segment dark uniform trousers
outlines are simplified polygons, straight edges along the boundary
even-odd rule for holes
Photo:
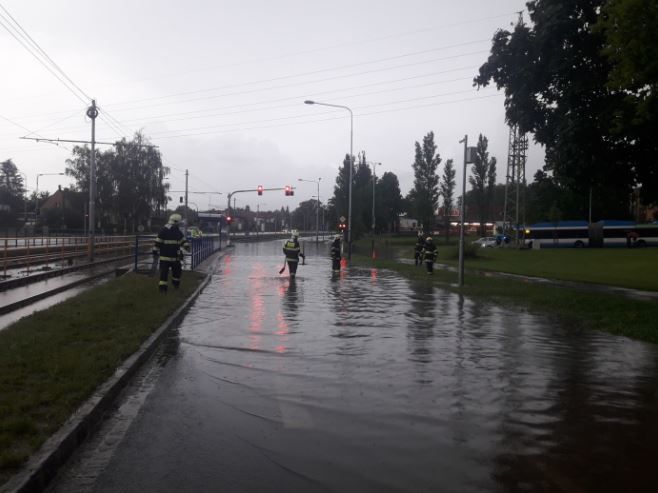
[[[436,259],[436,251],[437,247],[432,244],[425,246],[423,250],[423,259],[425,262],[428,273],[433,273],[433,265]]]
[[[180,286],[182,271],[182,265],[181,261],[182,253],[182,249],[189,250],[190,246],[188,241],[180,230],[176,225],[167,224],[160,232],[155,240],[154,249],[154,254],[159,253],[160,257],[160,270],[159,291],[166,292],[168,288],[168,277],[170,268],[172,273],[172,285],[176,290]]]
[[[172,273],[172,284],[175,289],[179,289],[182,272],[182,265],[180,260],[170,261],[160,260],[160,274],[159,289],[166,292],[168,284],[168,275],[170,268]]]
[[[300,246],[297,241],[289,240],[284,244],[283,251],[285,255],[290,274],[291,277],[295,277],[298,265],[300,254],[303,258],[304,255],[300,253]]]
[[[332,270],[335,271],[340,271],[340,264],[341,258],[340,245],[333,244],[330,251],[331,255],[332,265]]]

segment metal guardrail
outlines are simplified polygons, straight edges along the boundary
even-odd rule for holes
[[[58,261],[62,262],[79,257],[84,257],[88,255],[89,247],[87,237],[38,237],[16,238],[0,238],[0,260],[3,272],[3,277],[7,277],[7,268],[26,267],[28,274],[32,267]],[[132,251],[132,247],[134,240],[134,236],[100,236],[95,238],[95,250],[98,255],[129,255]]]
[[[190,253],[186,254],[183,263],[184,270],[193,270],[202,262],[220,249],[220,238],[218,234],[209,234],[199,238],[188,238],[191,245]],[[141,235],[135,237],[134,244],[134,268],[135,272],[150,272],[153,264],[153,259],[151,252],[156,235]]]

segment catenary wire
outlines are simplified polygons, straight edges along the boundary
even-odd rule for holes
[[[41,54],[76,90],[85,97],[87,101],[92,100],[54,61],[29,34],[11,14],[7,10],[1,3],[0,5],[0,9],[2,9],[18,28],[23,35],[23,37],[27,39],[31,42],[32,46],[36,48],[37,52]]]
[[[366,65],[370,65],[433,52],[490,41],[489,39],[480,39],[457,44],[413,52],[356,63],[348,64],[327,68],[275,77],[253,81],[230,84],[205,89],[201,89],[190,91],[186,91],[165,95],[113,103],[109,103],[105,106],[114,107],[128,104],[174,98],[176,97],[215,91],[237,87],[243,87],[247,85],[253,85],[309,76],[327,72],[332,72]],[[454,58],[455,56],[435,59],[438,60]],[[475,53],[480,54],[481,50]]]
[[[216,131],[178,134],[174,135],[152,135],[153,140],[204,135],[210,135],[255,129],[294,125],[344,119],[344,116],[330,118],[315,120],[297,122],[259,127],[254,127],[240,128],[222,131]],[[391,109],[374,112],[360,114],[356,114],[355,117],[366,116],[410,109],[422,108],[431,106],[483,99],[499,96],[500,94],[481,96],[470,98],[465,98],[435,103],[426,103],[422,105]],[[258,120],[244,123],[249,124],[254,123],[285,120],[296,118],[304,118],[304,116],[292,116],[290,117],[284,117],[266,120]],[[377,106],[382,106],[394,104],[400,104],[401,101],[384,103]],[[420,100],[427,99],[431,97],[439,97],[442,95],[436,95],[414,99]],[[339,113],[339,110],[330,110],[324,114]],[[227,124],[208,128],[215,128],[230,125]],[[378,105],[370,105],[367,107],[373,107]],[[409,102],[414,100],[404,100]]]

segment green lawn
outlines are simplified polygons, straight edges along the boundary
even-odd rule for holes
[[[117,367],[141,345],[184,301],[199,285],[204,276],[193,272],[185,272],[180,290],[162,294],[157,291],[157,278],[131,274],[96,287],[64,302],[20,320],[0,333],[0,485],[19,469],[32,452],[57,430],[79,405],[87,399],[95,389],[112,375]]]
[[[658,248],[635,249],[617,248],[597,249],[577,248],[530,250],[520,250],[513,248],[500,248],[490,249],[476,248],[475,253],[476,257],[469,255],[465,262],[465,269],[494,271],[572,281],[612,285],[645,290],[658,291]],[[381,258],[413,258],[414,238],[391,237],[376,239],[376,250]],[[437,242],[439,254],[438,262],[457,266],[456,246],[446,246],[440,238]],[[370,239],[361,239],[357,248],[358,252],[364,254],[369,251],[371,243]],[[467,243],[475,239],[468,238]]]
[[[602,249],[578,249],[574,248],[531,250],[501,249],[480,249],[476,259],[469,259],[466,268],[505,272],[556,279],[611,285],[644,290],[658,291],[658,249],[651,248],[637,249],[614,248]]]

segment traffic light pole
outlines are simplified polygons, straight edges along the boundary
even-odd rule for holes
[[[289,187],[269,188],[262,188],[238,190],[233,191],[228,194],[227,211],[228,216],[232,218],[231,207],[231,199],[235,194],[242,193],[246,193],[268,191],[278,191],[287,190],[294,191],[295,187],[287,186]],[[231,233],[231,225],[227,220],[227,246],[230,246],[231,242],[230,231]]]

